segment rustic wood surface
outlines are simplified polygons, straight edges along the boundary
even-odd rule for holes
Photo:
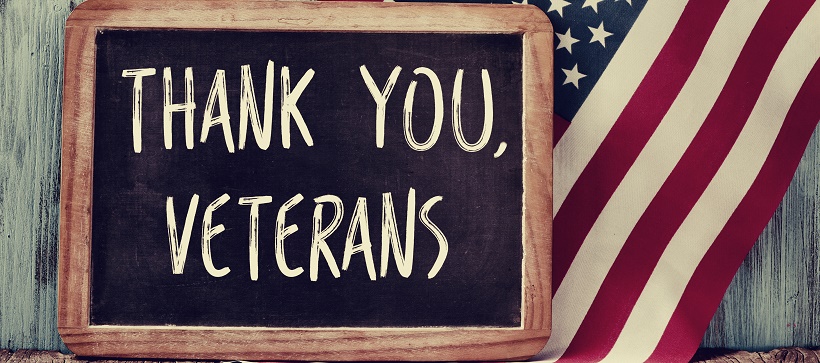
[[[815,130],[794,178],[780,206],[740,268],[728,290],[705,335],[701,346],[749,350],[767,350],[785,346],[820,346],[820,263],[820,220],[817,213],[820,207],[820,134]]]
[[[766,352],[731,351],[723,349],[702,349],[693,357],[692,362],[703,363],[753,363],[776,362],[815,363],[820,362],[820,351],[803,348],[793,348],[786,348],[776,349]]]
[[[730,351],[723,349],[702,349],[693,357],[692,362],[698,363],[820,363],[820,351],[803,348],[782,348],[764,352]],[[126,362],[131,363],[180,363],[211,362],[213,361],[163,361],[155,360],[151,361],[135,360],[120,361],[116,360],[85,358],[79,358],[72,354],[67,354],[55,351],[18,350],[14,352],[7,350],[0,350],[0,363],[22,363],[26,362],[37,363],[85,363],[89,362],[106,363]]]
[[[21,349],[13,352],[8,350],[0,350],[0,363],[22,363],[26,362],[35,363],[84,363],[88,362],[105,363],[127,362],[128,363],[193,363],[197,361],[165,361],[155,360],[150,361],[132,360],[118,360],[86,358],[79,358],[73,354],[68,354],[56,351],[48,351],[26,350]],[[213,362],[211,361],[198,361],[199,362]]]
[[[56,328],[56,271],[57,265],[61,111],[64,22],[73,5],[71,1],[52,1],[0,0],[0,220],[0,348],[27,348],[58,349],[62,347]]]
[[[65,19],[80,0],[0,0],[0,349],[64,349],[56,330],[56,267],[58,236],[58,216],[63,48]],[[766,350],[781,346],[820,346],[820,286],[818,256],[818,216],[815,211],[820,207],[820,144],[815,133],[783,203],[739,271],[704,338],[703,346],[753,350]],[[548,1],[534,1],[545,11],[549,5]],[[7,360],[6,353],[0,352],[0,363]]]

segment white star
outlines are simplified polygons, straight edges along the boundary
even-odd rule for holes
[[[549,8],[547,12],[553,11],[557,11],[559,15],[559,16],[563,17],[563,8],[569,5],[570,5],[570,3],[564,0],[551,0],[551,3]]]
[[[585,0],[583,6],[582,4],[582,8],[587,7],[591,7],[597,14],[598,10],[597,7],[598,3],[602,2],[604,0]]]
[[[576,63],[572,70],[562,69],[562,70],[566,76],[566,78],[562,85],[565,85],[571,82],[578,90],[579,86],[579,80],[587,76],[579,72],[577,64]]]
[[[565,34],[556,33],[556,35],[559,39],[559,43],[556,49],[557,51],[563,48],[567,50],[571,55],[572,51],[572,45],[580,40],[572,37],[570,27]]]
[[[598,28],[588,27],[591,32],[592,32],[592,36],[589,43],[598,42],[603,46],[606,47],[605,41],[606,37],[613,35],[614,34],[605,30],[603,22],[602,21]]]
[[[512,4],[523,5],[529,5],[528,0],[523,0],[520,2],[512,1],[511,0]]]

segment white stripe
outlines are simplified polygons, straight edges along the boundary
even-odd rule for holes
[[[553,300],[553,310],[561,313],[553,317],[553,335],[542,354],[552,357],[560,356],[574,337],[614,261],[642,214],[661,187],[694,137],[720,93],[743,46],[765,6],[763,2],[752,3],[746,0],[733,0],[727,6],[705,46],[701,56],[684,86],[650,139],[599,216],[580,248]]]
[[[748,190],[762,167],[779,132],[791,104],[805,79],[820,55],[820,5],[815,4],[800,24],[780,55],[744,128],[718,172],[670,242],[640,297],[619,338],[605,361],[617,362],[646,360],[655,349],[683,293],[697,266]]]
[[[571,125],[554,148],[554,189],[553,193],[554,215],[559,210],[571,188],[606,136],[666,42],[681,14],[686,3],[682,1],[650,1],[645,6],[613,58],[589,95],[573,119]]]

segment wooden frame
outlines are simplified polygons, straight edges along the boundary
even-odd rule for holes
[[[91,0],[80,5],[67,20],[64,82],[59,279],[59,331],[66,345],[78,355],[136,357],[213,359],[348,360],[491,360],[528,358],[541,350],[550,334],[551,320],[552,107],[552,27],[543,12],[531,5],[486,5],[245,1],[152,1],[148,0],[102,1]],[[151,28],[301,31],[464,33],[496,33],[523,35],[524,184],[522,321],[521,328],[316,328],[306,329],[239,327],[113,326],[90,326],[91,227],[95,83],[95,38],[99,29],[147,29]]]

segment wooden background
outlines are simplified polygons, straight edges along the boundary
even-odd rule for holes
[[[60,136],[64,23],[67,16],[80,0],[0,0],[0,349],[22,349],[65,350],[56,331],[56,261],[58,242],[58,210],[60,159]],[[815,211],[820,201],[820,171],[817,167],[820,156],[820,141],[815,133],[783,202],[735,278],[704,337],[703,346],[753,350],[765,350],[781,346],[819,346],[820,340],[820,298],[816,298],[820,286],[818,256],[818,219]]]

